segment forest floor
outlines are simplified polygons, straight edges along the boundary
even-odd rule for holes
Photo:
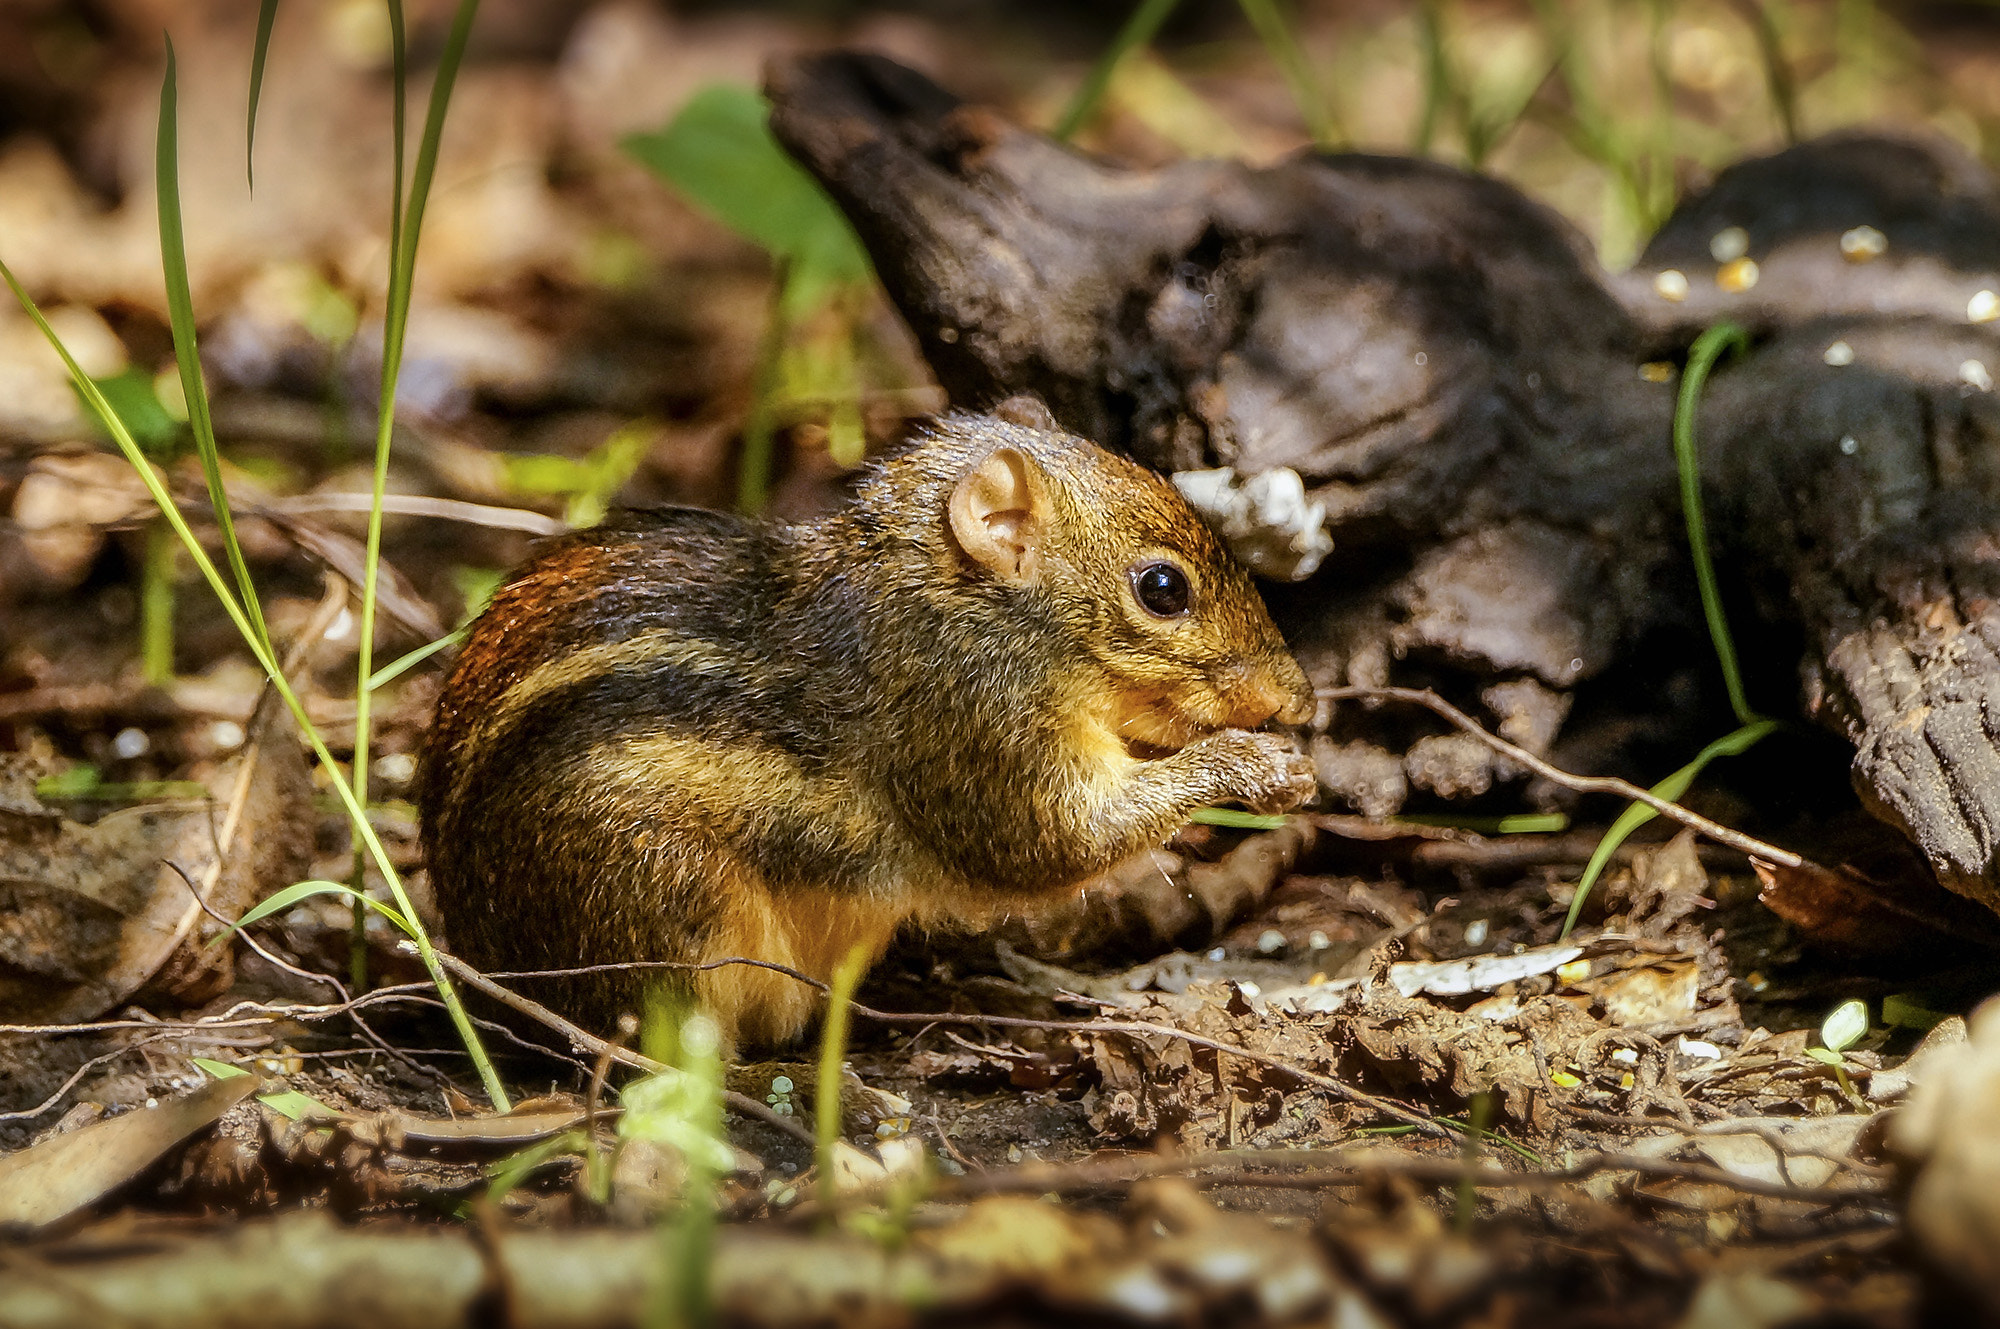
[[[609,1048],[541,1049],[476,1004],[516,1110],[492,1114],[412,951],[376,916],[357,951],[346,900],[309,897],[222,947],[191,886],[228,918],[297,879],[346,879],[357,859],[328,771],[309,770],[226,616],[162,538],[145,490],[92,423],[32,324],[9,304],[0,310],[0,981],[0,1225],[0,1324],[256,1323],[666,1323],[707,1296],[725,1323],[1911,1325],[1960,1313],[1943,1250],[1907,1222],[1911,1163],[1887,1142],[1919,1048],[1960,1041],[1992,967],[1948,950],[1864,958],[1812,946],[1761,904],[1747,858],[1652,826],[1623,849],[1565,936],[1578,877],[1618,804],[1585,805],[1597,822],[1534,835],[1311,812],[1270,831],[1196,826],[1057,909],[974,936],[905,936],[861,986],[845,1053],[836,1186],[816,1167],[817,1046],[725,1072],[739,1099],[710,1188],[719,1223],[705,1277],[673,1283],[674,1250],[699,1245],[684,1150],[620,1130]],[[444,635],[541,536],[625,503],[731,504],[744,425],[765,391],[778,428],[769,510],[801,517],[840,501],[841,402],[876,448],[946,401],[883,298],[802,329],[767,375],[773,265],[624,151],[713,82],[753,87],[768,56],[835,43],[879,48],[1031,124],[1051,124],[1116,26],[1041,8],[825,16],[496,1],[482,14],[453,105],[418,271],[391,469],[378,665]],[[243,180],[244,101],[255,7],[111,3],[0,13],[0,255],[187,494],[197,494],[160,275],[152,170],[162,12],[177,49],[188,260],[231,495],[270,626],[313,721],[343,762],[354,753],[357,598],[381,348],[391,170],[386,26],[359,0],[282,7],[258,127],[255,194]],[[1550,93],[1555,43],[1527,5],[1439,5],[1459,89],[1426,116],[1419,8],[1303,6],[1298,30],[1327,108],[1323,136],[1378,150],[1470,155],[1570,217],[1612,267],[1629,260],[1679,192],[1782,134],[1745,5],[1631,6],[1591,1],[1568,8],[1577,79]],[[1776,5],[1806,131],[1866,120],[1953,137],[1983,155],[2000,120],[2000,26],[1946,8]],[[1270,162],[1310,144],[1298,101],[1233,5],[1192,5],[1159,46],[1127,60],[1078,142],[1135,164],[1214,154]],[[369,818],[434,931],[409,791],[440,672],[434,655],[375,692]],[[410,5],[414,52],[426,71],[450,12]],[[1723,776],[1697,806],[1724,821],[1758,793]],[[1616,88],[1670,89],[1664,118]]]

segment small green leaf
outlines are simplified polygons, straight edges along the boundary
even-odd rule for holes
[[[734,1166],[734,1156],[727,1142],[714,1131],[712,1101],[717,1089],[700,1074],[671,1069],[634,1082],[621,1091],[620,1100],[625,1109],[616,1127],[620,1139],[643,1139],[675,1148],[693,1164],[710,1174],[726,1172]]]
[[[92,380],[135,440],[148,455],[157,458],[169,458],[178,450],[176,446],[183,436],[183,427],[161,402],[155,390],[152,377],[137,367],[129,367],[120,373]]]
[[[1837,1053],[1824,1048],[1806,1048],[1805,1055],[1832,1067],[1839,1068],[1844,1064],[1843,1058]]]
[[[93,765],[83,762],[56,775],[43,777],[36,782],[35,791],[37,797],[47,800],[88,798],[100,785],[99,770]]]
[[[716,83],[697,92],[662,132],[629,135],[621,144],[627,152],[671,183],[700,208],[789,265],[786,302],[792,316],[818,307],[840,284],[872,282],[873,267],[848,223],[819,185],[782,150],[768,128],[768,102],[751,87]]]
[[[1867,1004],[1857,998],[1842,1003],[1831,1012],[1821,1026],[1821,1037],[1827,1048],[1836,1053],[1842,1052],[1867,1034],[1869,1025]]]
[[[312,1118],[337,1118],[343,1115],[316,1098],[302,1092],[290,1089],[281,1091],[257,1095],[257,1101],[290,1120],[300,1121]]]
[[[214,1079],[221,1080],[236,1078],[249,1074],[245,1068],[207,1058],[193,1057],[191,1062]]]
[[[1887,1026],[1927,1031],[1948,1017],[1948,1012],[1931,1009],[1919,995],[1908,993],[1891,993],[1882,998],[1881,1021]]]

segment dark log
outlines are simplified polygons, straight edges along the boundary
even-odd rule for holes
[[[829,55],[777,64],[769,76],[774,130],[848,212],[948,392],[966,405],[1039,392],[1064,423],[1164,469],[1293,467],[1325,507],[1337,550],[1315,579],[1275,599],[1318,682],[1376,684],[1447,666],[1494,717],[1531,729],[1535,751],[1554,743],[1573,686],[1614,666],[1644,676],[1664,632],[1706,649],[1687,569],[1669,440],[1674,385],[1638,373],[1641,355],[1678,351],[1705,322],[1734,317],[1774,338],[1753,357],[1720,371],[1702,414],[1705,480],[1731,585],[1752,590],[1766,624],[1803,631],[1804,710],[1857,745],[1852,775],[1865,803],[1918,845],[1944,884],[2000,909],[2000,409],[1990,391],[2000,352],[1975,295],[2000,286],[2000,188],[1974,161],[1949,149],[1861,135],[1825,140],[1732,168],[1667,222],[1633,275],[1606,277],[1562,221],[1503,183],[1429,162],[1353,154],[1305,155],[1266,169],[1209,161],[1134,172],[1096,161],[959,101],[910,71],[870,55]],[[1377,714],[1319,744],[1331,786],[1376,813],[1394,810],[1410,783],[1452,797],[1519,775],[1430,740],[1390,757],[1404,734]],[[1758,282],[1724,291],[1710,242],[1736,226]],[[1881,252],[1843,257],[1840,236],[1865,225],[1887,237]],[[1653,278],[1671,266],[1690,279],[1684,300],[1663,300]]]

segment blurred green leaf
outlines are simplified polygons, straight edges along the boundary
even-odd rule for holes
[[[155,390],[153,377],[135,366],[116,374],[92,380],[135,440],[146,453],[157,458],[173,456],[183,435],[183,426],[162,404]]]
[[[696,93],[663,131],[627,136],[622,145],[628,153],[671,183],[700,208],[788,265],[785,303],[791,317],[818,307],[841,285],[872,282],[873,271],[867,255],[841,213],[811,177],[784,153],[768,129],[768,103],[754,88],[716,83]]]

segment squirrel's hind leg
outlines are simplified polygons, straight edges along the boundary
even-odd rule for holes
[[[902,912],[874,899],[804,889],[775,895],[760,880],[732,883],[721,924],[706,938],[705,959],[744,958],[779,964],[826,983],[853,946],[862,945],[869,965],[881,956],[902,919]],[[715,1017],[731,1046],[779,1046],[796,1041],[823,1006],[822,991],[791,976],[754,965],[734,964],[702,972],[697,981],[698,1000]]]

